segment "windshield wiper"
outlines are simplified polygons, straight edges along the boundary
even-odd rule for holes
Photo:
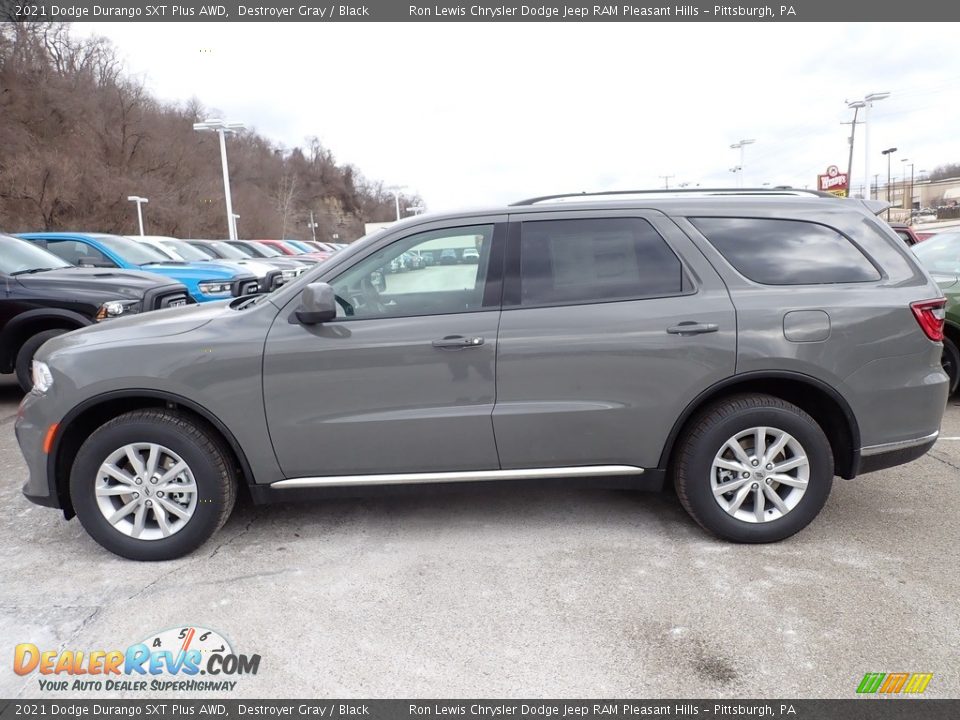
[[[11,275],[17,275],[38,273],[42,272],[51,271],[56,268],[32,268],[34,269],[22,270],[13,272]]]

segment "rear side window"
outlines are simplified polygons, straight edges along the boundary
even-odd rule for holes
[[[790,285],[867,282],[879,280],[881,276],[876,268],[850,240],[836,230],[820,224],[791,220],[744,218],[689,218],[691,222],[737,271],[752,281],[770,285]]]
[[[520,263],[522,305],[536,305],[610,301],[676,295],[684,290],[682,264],[663,239],[647,221],[635,218],[599,218],[578,220],[531,221],[522,223]]]

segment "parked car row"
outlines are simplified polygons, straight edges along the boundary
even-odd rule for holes
[[[34,243],[0,233],[0,278],[6,292],[0,296],[0,373],[15,373],[19,384],[25,390],[32,388],[31,365],[34,354],[48,340],[64,333],[107,320],[195,303],[184,283],[165,275],[115,267],[110,268],[69,262]]]
[[[192,303],[201,303],[271,292],[302,275],[307,269],[342,249],[316,247],[292,241],[269,240],[257,241],[186,240],[160,236],[121,236],[102,233],[38,232],[0,236],[0,275],[7,283],[0,313],[0,373],[16,373],[18,382],[25,391],[33,385],[29,366],[37,349],[48,339],[68,331],[113,318]]]

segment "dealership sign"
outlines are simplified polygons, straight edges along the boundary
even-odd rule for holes
[[[848,197],[848,174],[840,172],[837,166],[832,165],[827,168],[826,173],[818,175],[818,189],[842,197]]]

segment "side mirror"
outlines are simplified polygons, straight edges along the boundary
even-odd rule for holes
[[[337,305],[333,288],[327,283],[318,282],[307,285],[304,289],[301,296],[301,305],[296,311],[296,316],[300,323],[306,325],[320,324],[334,319],[337,314]]]

